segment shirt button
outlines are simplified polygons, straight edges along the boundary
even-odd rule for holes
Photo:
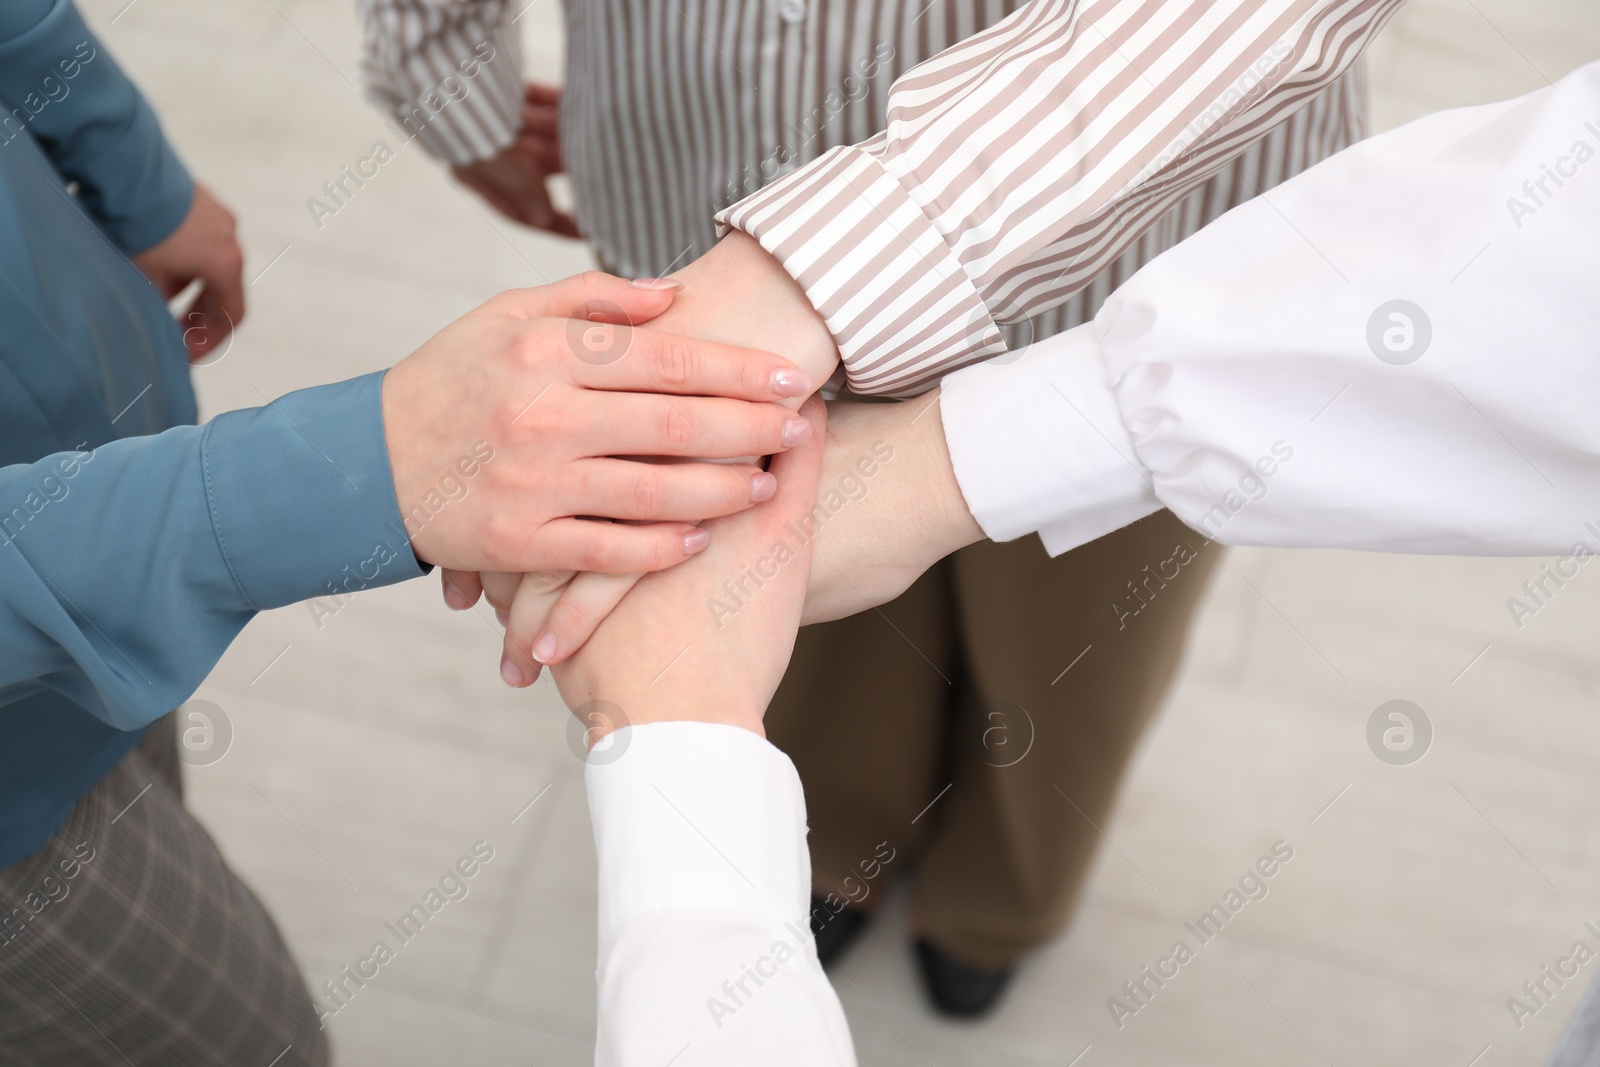
[[[792,23],[798,23],[805,20],[807,13],[807,5],[806,0],[780,0],[779,7],[780,17],[785,21]]]

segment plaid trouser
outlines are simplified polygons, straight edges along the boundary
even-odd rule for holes
[[[77,803],[66,822],[40,851],[0,874],[0,1063],[10,1067],[199,1067],[321,1067],[329,1060],[328,1043],[304,983],[270,915],[227,865],[206,831],[182,806],[175,722],[171,715],[157,722],[137,748]]]

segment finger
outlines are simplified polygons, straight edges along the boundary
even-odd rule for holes
[[[589,390],[578,393],[573,401],[574,445],[593,456],[636,456],[717,459],[768,455],[794,446],[807,439],[812,431],[809,421],[777,403],[756,403],[717,397],[681,397],[649,393],[611,393]]]
[[[811,423],[812,435],[803,444],[773,457],[769,470],[778,482],[776,495],[769,506],[785,521],[793,521],[810,511],[815,504],[822,467],[827,415],[826,406],[818,397],[813,397],[801,407],[799,414]]]
[[[574,217],[570,213],[556,211],[553,215],[548,229],[555,234],[579,240],[582,236]]]
[[[668,522],[633,525],[564,517],[547,523],[541,532],[540,558],[573,570],[619,574],[657,571],[676,565],[704,550],[712,537],[708,532],[686,523]]]
[[[657,464],[609,458],[581,460],[568,470],[575,483],[558,498],[563,509],[572,514],[603,517],[615,520],[690,521],[733,514],[774,496],[777,486],[773,476],[751,465],[710,463]]]
[[[526,138],[533,138],[542,142],[555,140],[559,135],[559,112],[556,108],[548,106],[530,105],[523,108],[523,124],[519,136]]]
[[[218,349],[232,332],[233,322],[214,297],[209,287],[201,291],[190,311],[183,317],[187,325],[182,334],[190,362],[197,363],[216,354]]]
[[[441,582],[443,597],[448,607],[456,611],[468,610],[477,603],[483,592],[483,586],[478,572],[441,569]]]
[[[717,396],[757,401],[788,399],[810,395],[814,388],[809,376],[782,357],[772,353],[651,330],[613,324],[608,319],[581,333],[582,363],[573,376],[580,384],[593,389],[654,392],[682,395]]]
[[[640,574],[612,575],[589,572],[577,576],[546,611],[546,616],[519,647],[524,648],[533,660],[546,665],[560,664],[580,650],[599,626],[641,578]]]
[[[246,312],[243,276],[243,257],[235,252],[219,255],[216,260],[201,276],[205,284],[202,297],[219,316],[215,318],[214,343],[223,339],[244,319]]]
[[[528,81],[524,86],[524,101],[529,104],[558,107],[561,101],[562,89],[558,86]]]
[[[509,610],[525,575],[521,572],[505,572],[491,571],[480,574],[485,599],[493,609],[502,627],[506,626]]]
[[[537,633],[546,618],[574,577],[573,571],[560,572],[540,572],[524,576],[517,588],[507,614],[500,671],[503,681],[514,688],[526,687],[538,679],[541,667],[530,651]]]
[[[544,286],[504,291],[489,302],[491,307],[504,314],[526,320],[551,319],[575,319],[603,324],[638,324],[652,319],[670,307],[681,285],[646,279],[639,284],[598,271],[587,271]],[[567,343],[567,323],[543,323],[542,328],[559,332],[562,345]]]

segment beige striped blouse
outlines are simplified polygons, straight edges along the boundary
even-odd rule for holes
[[[854,390],[889,395],[915,394],[958,366],[997,355],[1013,345],[1080,323],[1140,265],[1220,214],[1354,141],[1362,134],[1365,87],[1356,59],[1402,0],[586,0],[567,0],[568,60],[561,133],[580,223],[602,261],[622,274],[659,275],[704,253],[717,239],[717,221],[752,233],[800,282],[835,334]],[[362,0],[369,87],[398,114],[483,41],[507,57],[519,8],[498,0]],[[515,134],[478,138],[476,156],[452,151],[507,108],[490,91],[515,79],[483,77],[433,112],[420,137],[436,153],[455,162],[492,155]]]

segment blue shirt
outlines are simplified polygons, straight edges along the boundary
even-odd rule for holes
[[[148,106],[66,0],[8,0],[0,19],[0,639],[0,868],[18,862],[46,842],[80,797],[134,746],[148,724],[186,700],[254,612],[343,589],[379,586],[419,575],[396,504],[383,433],[378,374],[293,393],[264,408],[230,412],[199,428],[180,331],[157,292],[127,258],[169,235],[188,213],[193,188]]]

